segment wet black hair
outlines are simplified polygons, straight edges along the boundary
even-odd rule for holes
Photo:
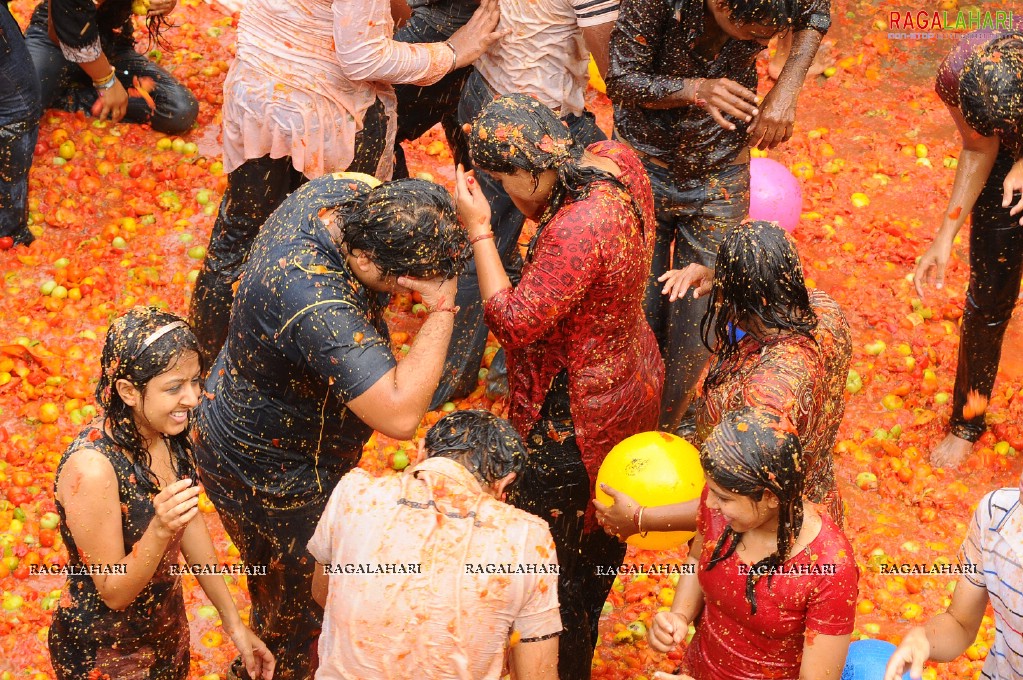
[[[739,25],[746,25],[755,24],[774,28],[781,32],[791,30],[800,12],[799,3],[795,0],[711,0],[717,2],[721,2],[728,9],[730,21]]]
[[[475,167],[488,172],[513,173],[520,169],[532,175],[534,188],[538,187],[540,174],[553,169],[558,175],[546,208],[538,223],[538,228],[533,243],[567,199],[580,200],[587,196],[596,182],[607,182],[625,192],[637,217],[642,225],[642,213],[631,193],[616,176],[601,169],[580,164],[585,148],[573,138],[565,124],[552,110],[533,97],[522,94],[512,94],[497,98],[483,109],[473,122],[469,134],[469,147]]]
[[[462,410],[452,412],[441,419],[430,429],[425,438],[425,448],[428,457],[446,457],[459,461],[483,484],[493,484],[511,473],[516,473],[516,479],[521,477],[526,465],[526,450],[518,433],[509,422],[483,410]]]
[[[146,442],[138,428],[132,408],[122,400],[116,386],[118,379],[128,380],[141,394],[144,403],[146,386],[151,380],[175,366],[187,352],[195,352],[200,359],[200,375],[203,371],[202,356],[198,341],[189,327],[180,317],[158,308],[138,306],[133,308],[112,323],[107,333],[101,357],[102,374],[96,389],[96,397],[104,412],[104,419],[109,435],[118,446],[132,457],[136,481],[146,492],[155,493],[159,491],[158,481],[151,467],[152,462]],[[192,450],[187,427],[182,433],[167,437],[176,474],[180,475],[184,470],[195,467],[187,462]]]
[[[756,221],[738,225],[728,231],[718,249],[713,282],[708,309],[701,321],[701,334],[704,343],[716,358],[709,371],[704,388],[714,387],[727,377],[720,369],[738,349],[728,325],[737,326],[746,318],[755,317],[768,329],[800,334],[812,339],[818,320],[811,306],[798,253],[786,233],[772,222]],[[771,342],[771,337],[760,337],[755,329],[744,329],[760,342]]]
[[[1012,141],[1019,146],[1023,134],[1023,33],[1011,32],[988,42],[977,48],[965,61],[960,75],[959,90],[960,108],[967,123],[980,134],[988,137],[996,135],[1005,143]]]
[[[384,183],[338,208],[337,225],[341,233],[341,243],[350,252],[354,249],[363,250],[384,276],[409,276],[421,278],[439,276],[450,279],[461,271],[470,254],[466,232],[458,224],[452,198],[446,189],[432,182],[408,178]]]
[[[770,491],[779,500],[779,521],[777,533],[777,551],[752,565],[747,576],[745,596],[754,616],[757,611],[755,586],[763,574],[767,574],[769,587],[772,573],[781,567],[787,559],[803,524],[803,505],[804,473],[802,467],[802,447],[792,424],[775,414],[746,407],[726,414],[704,442],[700,452],[701,463],[708,477],[725,490],[748,498],[755,502],[762,500],[765,491]],[[743,536],[727,526],[714,548],[707,570],[711,569],[734,553]]]

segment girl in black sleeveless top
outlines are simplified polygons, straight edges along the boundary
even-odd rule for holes
[[[204,521],[198,515],[198,489],[188,441],[188,412],[198,402],[200,366],[197,341],[186,324],[176,316],[154,308],[136,307],[112,323],[102,355],[103,372],[96,395],[105,417],[86,428],[68,448],[58,466],[55,487],[61,534],[69,552],[68,577],[49,631],[50,656],[58,679],[113,678],[184,680],[189,670],[189,633],[178,566],[179,554],[183,553],[189,565],[217,565],[218,559]],[[224,628],[239,649],[251,678],[272,678],[274,659],[263,644],[242,622],[221,574],[197,576],[206,594],[220,612]]]

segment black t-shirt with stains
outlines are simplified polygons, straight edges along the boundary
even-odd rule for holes
[[[134,42],[132,18],[132,0],[107,0],[99,4],[93,0],[44,0],[37,5],[31,19],[32,23],[47,29],[51,15],[56,34],[61,43],[67,47],[76,50],[85,48],[99,41],[105,49],[121,49],[132,46]]]
[[[277,508],[291,508],[325,498],[342,475],[358,463],[363,445],[373,431],[344,405],[364,392],[396,365],[380,306],[372,304],[374,294],[359,283],[319,218],[320,209],[338,206],[368,188],[351,180],[329,175],[309,182],[292,194],[265,223],[252,249],[233,304],[227,340],[211,371],[197,417],[197,459],[200,467],[214,475],[227,476],[254,489],[264,503]]]
[[[753,91],[757,89],[756,57],[765,48],[760,43],[729,38],[712,59],[699,54],[697,43],[705,31],[705,0],[623,0],[610,43],[610,63],[607,81],[608,93],[614,103],[614,125],[619,135],[637,149],[667,163],[678,178],[700,177],[730,165],[748,142],[748,124],[737,120],[734,132],[724,129],[704,109],[690,105],[658,110],[642,108],[641,104],[656,101],[681,90],[688,78],[728,78]],[[797,13],[793,26],[794,31],[810,29],[825,33],[830,26],[830,0],[796,0]]]

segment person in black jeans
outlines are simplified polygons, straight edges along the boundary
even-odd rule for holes
[[[14,244],[28,244],[34,239],[27,227],[27,207],[28,177],[38,133],[38,123],[41,112],[38,80],[34,76],[33,66],[20,29],[9,10],[6,2],[0,2],[0,241],[0,250]]]
[[[710,353],[701,338],[700,325],[708,303],[688,296],[670,302],[661,293],[660,277],[670,269],[682,269],[693,262],[713,269],[716,252],[727,230],[743,221],[749,211],[749,147],[772,148],[791,137],[798,94],[822,38],[830,26],[830,0],[622,0],[621,13],[611,38],[607,92],[615,106],[615,137],[638,151],[651,178],[658,221],[654,258],[646,294],[647,318],[659,341],[666,369],[659,428],[673,432],[679,427]],[[793,31],[794,48],[775,86],[758,104],[756,58],[772,37]]]
[[[968,34],[948,55],[937,72],[936,91],[946,105],[963,141],[949,203],[934,240],[917,265],[913,280],[922,298],[927,284],[941,289],[954,240],[969,214],[971,218],[969,249],[970,278],[962,324],[949,433],[930,455],[933,465],[955,469],[968,455],[986,428],[984,413],[995,383],[1004,335],[1019,294],[1023,262],[1023,198],[1015,198],[1023,192],[1023,31],[981,31]]]
[[[439,122],[442,126],[451,149],[454,163],[470,168],[470,160],[464,136],[456,118],[460,93],[472,68],[466,67],[457,69],[432,85],[423,87],[407,84],[394,85],[398,105],[398,124],[395,147],[394,179],[409,177],[409,172],[401,142],[417,140]],[[394,40],[409,43],[425,43],[445,41],[469,20],[478,5],[477,0],[408,0],[412,10],[411,16],[394,34]]]
[[[42,107],[73,111],[87,111],[101,118],[134,123],[150,123],[154,130],[167,134],[180,134],[191,128],[198,114],[198,102],[191,92],[166,71],[135,50],[131,0],[108,0],[99,4],[77,0],[43,0],[35,9],[26,33],[26,42],[39,81]],[[155,40],[176,0],[152,0],[148,21],[151,40]],[[128,97],[127,88],[139,86],[152,88],[153,109],[143,97]]]

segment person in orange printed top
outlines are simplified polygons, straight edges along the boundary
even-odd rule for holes
[[[403,474],[376,478],[362,469],[355,469],[340,480],[307,547],[318,563],[313,580],[313,597],[325,608],[320,638],[317,680],[415,678],[430,680],[476,678],[495,680],[502,677],[506,649],[510,648],[510,667],[518,679],[557,680],[558,635],[562,628],[557,599],[557,554],[545,521],[502,502],[525,468],[526,452],[512,425],[486,411],[466,410],[445,415],[427,434],[424,447],[426,458]]]

